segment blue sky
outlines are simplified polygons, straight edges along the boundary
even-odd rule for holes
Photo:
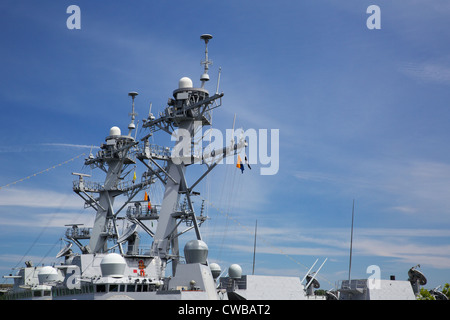
[[[231,127],[236,113],[236,125],[245,129],[280,129],[280,168],[275,176],[260,176],[258,163],[241,175],[233,166],[219,166],[201,189],[210,190],[208,214],[212,219],[202,227],[210,248],[210,258],[225,268],[232,263],[241,263],[245,273],[251,273],[254,223],[258,220],[258,245],[256,273],[303,275],[316,259],[329,258],[319,274],[323,289],[329,289],[338,280],[347,278],[352,200],[356,199],[352,278],[365,278],[368,265],[380,265],[382,278],[406,279],[408,269],[418,264],[429,280],[429,289],[449,281],[450,257],[450,157],[449,147],[450,88],[450,4],[446,1],[359,1],[306,0],[302,1],[107,1],[4,1],[0,4],[0,76],[1,132],[0,153],[0,186],[5,185],[75,157],[102,143],[114,124],[126,130],[130,108],[128,91],[137,91],[136,108],[140,119],[144,118],[152,101],[154,113],[162,111],[181,77],[189,75],[198,86],[204,47],[198,36],[204,33],[213,34],[209,52],[212,60],[210,91],[214,91],[218,67],[222,68],[220,90],[224,92],[223,106],[214,113],[214,127],[224,130]],[[72,191],[71,172],[88,172],[81,157],[45,173],[0,190],[0,273],[7,274],[18,263],[31,259],[37,263],[50,263],[58,250],[67,223],[92,223],[93,215]],[[66,28],[67,8],[71,3],[81,7],[81,30],[70,30]],[[373,3],[381,7],[381,30],[368,30],[366,8]]]

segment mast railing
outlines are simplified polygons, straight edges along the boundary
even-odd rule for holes
[[[68,228],[65,233],[65,235],[67,238],[78,239],[89,239],[91,235],[91,232],[92,228],[88,228],[86,227],[84,228]]]
[[[103,184],[96,182],[91,181],[87,181],[83,179],[84,180],[73,180],[73,190],[76,192],[93,192],[97,193],[106,190]],[[154,182],[154,179],[150,176],[146,179],[141,182],[137,183],[135,181],[131,180],[126,181],[118,182],[108,190],[115,190],[125,192],[132,190],[139,187],[143,188],[149,185]]]

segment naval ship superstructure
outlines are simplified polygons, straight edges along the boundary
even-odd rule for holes
[[[83,199],[85,208],[93,209],[95,216],[94,225],[90,228],[77,224],[71,224],[65,233],[65,245],[56,256],[60,262],[45,266],[34,266],[32,261],[28,261],[14,274],[3,277],[14,280],[13,288],[0,299],[56,300],[278,300],[329,299],[334,300],[415,299],[426,280],[423,274],[414,267],[410,269],[408,281],[380,280],[376,289],[368,279],[350,279],[340,281],[335,290],[327,291],[327,297],[316,296],[313,290],[321,287],[316,278],[318,272],[310,274],[311,268],[302,280],[298,277],[280,276],[244,275],[239,264],[233,264],[223,271],[217,263],[210,262],[208,258],[208,247],[202,237],[201,226],[208,218],[203,211],[203,201],[193,201],[199,196],[198,187],[208,174],[227,157],[234,156],[246,148],[247,144],[243,137],[233,137],[228,146],[214,150],[198,149],[196,138],[203,127],[212,126],[212,110],[221,106],[224,94],[219,92],[220,68],[216,92],[211,95],[205,86],[209,79],[209,67],[212,63],[208,57],[208,44],[213,36],[205,34],[200,37],[205,42],[205,59],[201,63],[204,67],[199,88],[194,86],[189,77],[182,77],[164,109],[156,118],[151,112],[142,122],[143,138],[137,139],[135,103],[138,92],[129,92],[132,102],[131,121],[128,126],[128,133],[123,135],[119,127],[113,125],[96,155],[89,154],[84,164],[91,169],[102,172],[105,176],[103,182],[90,181],[91,175],[83,173],[74,173],[73,191]],[[163,146],[152,143],[156,132],[169,135],[175,143],[173,147]],[[194,183],[188,184],[187,171],[194,165],[204,169],[193,179]],[[159,203],[153,199],[151,189],[157,185],[162,186],[163,196]],[[150,237],[151,245],[143,248],[141,244],[141,236]],[[180,236],[191,236],[180,253]],[[138,164],[144,169],[138,180],[135,169]],[[120,229],[119,222],[126,223],[128,227]],[[194,203],[202,203],[201,208],[194,207]],[[435,295],[445,299],[436,289]]]
[[[236,264],[229,266],[225,278],[219,265],[208,261],[208,247],[202,238],[200,227],[207,219],[202,210],[194,209],[193,198],[200,194],[195,189],[220,161],[241,151],[247,144],[243,137],[232,140],[229,146],[207,152],[197,152],[194,138],[200,127],[211,125],[211,110],[221,106],[223,94],[218,92],[219,74],[216,92],[211,96],[205,85],[209,79],[208,69],[212,63],[208,57],[208,44],[213,36],[205,34],[200,37],[205,42],[205,57],[200,87],[194,87],[191,78],[182,77],[163,111],[156,118],[150,111],[148,118],[143,120],[142,127],[146,135],[137,140],[135,102],[138,92],[129,92],[132,102],[131,121],[125,136],[117,126],[113,126],[96,155],[90,154],[85,161],[85,165],[106,175],[103,182],[90,181],[90,175],[82,173],[72,173],[77,177],[73,184],[73,191],[83,199],[85,208],[94,209],[95,221],[91,229],[76,224],[70,225],[65,234],[67,244],[56,256],[64,262],[48,266],[36,266],[30,261],[14,275],[4,277],[14,279],[14,288],[3,298],[12,299],[143,299],[147,300],[192,299],[305,299],[304,289],[298,277],[243,276],[241,267]],[[157,132],[164,132],[173,137],[178,137],[173,148],[152,144],[152,137]],[[192,164],[201,165],[206,169],[189,185],[186,178],[186,171]],[[157,204],[147,193],[157,183],[162,184],[164,192],[162,202]],[[152,244],[145,251],[140,248],[141,232],[152,238]],[[193,238],[186,243],[182,254],[179,247],[179,236],[189,233]],[[139,180],[136,176],[136,165],[142,165],[145,170]],[[128,222],[128,227],[121,232],[118,227],[119,220]],[[120,196],[126,200],[115,201]],[[148,225],[156,223],[156,229]]]

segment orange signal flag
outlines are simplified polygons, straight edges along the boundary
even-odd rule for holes
[[[242,170],[241,171],[243,174],[244,170],[244,166],[241,158],[238,154],[238,159],[236,167]]]
[[[145,192],[144,201],[148,201],[148,196],[147,192]]]

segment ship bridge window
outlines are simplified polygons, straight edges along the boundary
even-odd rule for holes
[[[137,290],[135,291],[140,292],[148,292],[149,290],[149,285],[147,284],[138,284],[137,286]]]
[[[90,285],[82,285],[81,288],[82,293],[93,293],[93,286],[89,284]]]
[[[112,283],[109,287],[109,292],[118,292],[119,286],[115,284],[113,285]]]
[[[102,284],[98,284],[97,286],[96,284],[96,291],[97,293],[102,292],[106,292],[106,285]]]
[[[36,297],[41,297],[42,295],[42,291],[36,291],[38,290],[34,291],[33,292],[33,296]]]
[[[34,290],[33,292],[33,296],[35,297],[50,296],[51,296],[51,291],[49,290]]]
[[[136,288],[137,287],[133,284],[128,284],[130,285],[127,285],[126,291],[129,292],[135,292]]]

